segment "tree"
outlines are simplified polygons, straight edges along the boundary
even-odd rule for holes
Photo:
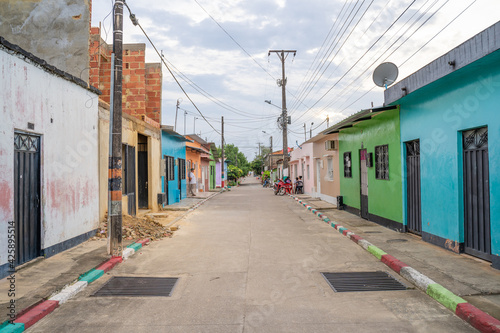
[[[224,145],[224,153],[225,157],[228,161],[228,165],[232,165],[242,169],[244,171],[245,169],[249,170],[249,163],[245,155],[241,152],[239,150],[234,144],[228,144]],[[219,156],[221,156],[221,148],[219,147],[218,146],[217,151]]]

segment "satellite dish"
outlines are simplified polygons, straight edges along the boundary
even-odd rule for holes
[[[374,83],[378,86],[387,88],[387,87],[395,82],[398,76],[398,69],[396,65],[390,62],[380,64],[374,71],[373,74],[373,79]]]

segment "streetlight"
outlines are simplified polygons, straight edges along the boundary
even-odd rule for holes
[[[176,131],[177,117],[179,106],[182,101],[182,98],[179,98],[178,100],[177,98],[176,109],[175,122],[174,127],[174,131]]]
[[[271,105],[276,107],[280,109],[281,111],[282,108],[272,103],[271,100],[265,100],[264,102]]]
[[[200,119],[198,117],[194,117],[194,118],[193,133],[196,134],[195,127],[195,123],[196,119]]]

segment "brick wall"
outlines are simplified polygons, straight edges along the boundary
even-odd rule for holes
[[[123,55],[122,112],[136,117],[142,120],[142,114],[161,125],[161,110],[162,82],[161,63],[146,64],[145,59],[145,44],[123,44]],[[90,54],[90,84],[100,89],[102,93],[100,99],[106,103],[110,103],[111,57],[112,45],[107,44],[100,38],[100,28],[92,27],[89,50]]]
[[[145,112],[146,116],[161,124],[161,110],[162,88],[162,63],[147,63],[146,66],[146,108]]]

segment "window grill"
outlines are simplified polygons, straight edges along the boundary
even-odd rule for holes
[[[180,179],[186,179],[186,163],[185,159],[183,159],[179,158],[179,171]]]
[[[344,166],[344,177],[347,178],[352,178],[352,165],[351,156],[351,152],[345,152],[343,156]]]
[[[174,171],[175,173],[174,166],[174,157],[170,156],[167,156],[166,159],[166,165],[168,173],[168,180],[171,181],[175,179],[175,176]]]
[[[387,180],[389,180],[389,168],[388,149],[388,145],[384,145],[375,147],[376,179]]]

